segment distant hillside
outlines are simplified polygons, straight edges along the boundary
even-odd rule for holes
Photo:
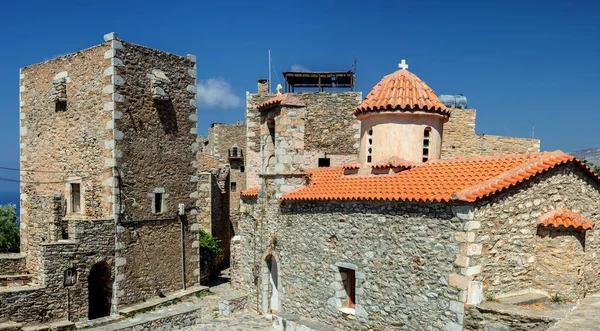
[[[594,148],[592,149],[586,149],[572,152],[568,153],[570,154],[581,160],[586,160],[592,163],[597,166],[600,166],[600,148]]]

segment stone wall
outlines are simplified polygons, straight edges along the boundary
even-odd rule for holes
[[[88,313],[88,277],[90,270],[96,263],[103,262],[114,268],[114,247],[115,243],[114,220],[69,220],[69,227],[72,231],[72,239],[49,243],[41,244],[42,261],[39,272],[44,275],[41,285],[22,288],[0,288],[0,320],[4,319],[17,322],[38,323],[70,317],[74,321],[87,319]],[[78,277],[74,286],[69,287],[70,294],[63,285],[64,271],[71,266],[76,269]]]
[[[462,324],[462,298],[465,292],[458,289],[455,275],[461,271],[454,263],[463,243],[454,239],[456,231],[461,232],[465,222],[454,216],[448,205],[365,202],[284,203],[280,212],[275,198],[266,205],[262,197],[256,204],[246,199],[243,204],[239,235],[236,239],[235,251],[240,250],[239,259],[232,272],[235,285],[250,292],[249,304],[263,312],[273,308],[268,297],[274,285],[269,285],[269,271],[266,261],[271,255],[277,261],[279,293],[282,311],[308,317],[339,328],[353,329],[394,327],[416,329],[442,329]],[[339,309],[345,293],[341,284],[340,267],[356,269],[356,307],[354,312],[346,313]]]
[[[246,126],[239,120],[237,124],[215,123],[209,128],[208,143],[205,153],[217,158],[223,164],[229,164],[230,170],[230,188],[231,194],[228,195],[231,221],[235,230],[239,217],[239,192],[246,189],[245,157],[246,149]],[[233,146],[237,146],[238,150],[238,156],[234,157],[230,157],[229,152]],[[204,168],[200,167],[199,171],[217,168]]]
[[[261,172],[261,157],[260,148],[261,144],[260,140],[261,134],[261,128],[260,113],[256,107],[260,104],[276,96],[274,93],[266,94],[251,94],[247,91],[246,98],[246,110],[245,114],[246,132],[246,151],[245,155],[246,173],[246,187],[249,188],[259,186],[259,175]]]
[[[229,167],[224,167],[198,173],[199,175],[198,197],[199,211],[198,218],[202,229],[220,241],[221,255],[215,259],[210,258],[210,254],[201,251],[201,267],[200,280],[201,284],[208,284],[212,276],[221,269],[229,266],[232,232],[232,226],[229,213]]]
[[[302,168],[317,168],[319,158],[329,158],[332,166],[336,166],[356,160],[358,156],[360,133],[360,124],[353,114],[353,109],[357,107],[362,100],[362,93],[358,92],[309,92],[305,93],[294,93],[293,96],[305,102],[306,106],[305,114],[300,118],[305,122],[301,148],[296,148],[304,156]],[[245,156],[246,164],[246,179],[248,188],[258,186],[259,182],[259,174],[265,172],[261,167],[261,157],[260,142],[261,114],[255,107],[268,99],[276,96],[276,94],[253,94],[247,93],[246,102],[246,123],[247,151]],[[286,126],[286,130],[292,128],[293,124],[279,124]]]
[[[495,304],[484,304],[480,307],[474,307],[465,311],[465,323],[463,331],[477,331],[481,330],[488,331],[544,331],[557,322],[558,318],[554,317],[551,312],[538,312],[534,314],[523,312],[532,310],[521,307],[515,307],[509,311],[501,309],[491,309],[487,307]],[[545,313],[552,316],[540,316],[540,313]]]
[[[120,257],[117,261],[117,265],[121,267],[119,273],[123,275],[119,285],[119,305],[123,306],[131,304],[165,293],[183,289],[182,278],[181,223],[177,218],[167,220],[150,220],[134,222],[123,222],[119,228],[118,239],[122,246],[120,250]],[[190,258],[197,255],[196,236],[197,231],[192,231],[190,222],[184,222],[185,271],[186,285],[190,286],[198,283],[198,276],[194,274],[194,270],[198,268],[198,260],[194,261]],[[128,263],[124,265],[122,259]]]
[[[442,158],[446,159],[460,157],[466,157],[480,155],[492,155],[512,153],[518,153],[535,152],[540,151],[540,140],[538,139],[509,137],[505,136],[499,136],[475,133],[476,113],[476,109],[452,109],[452,114],[450,120],[444,124],[442,147]]]
[[[600,270],[600,264],[595,257],[600,250],[599,229],[595,228],[584,233],[579,230],[564,230],[556,231],[538,226],[536,222],[537,217],[556,208],[563,207],[576,212],[593,221],[597,221],[600,199],[599,186],[572,165],[562,165],[529,181],[495,196],[488,201],[482,201],[476,209],[474,217],[479,227],[474,229],[474,242],[481,245],[481,257],[471,259],[480,261],[482,265],[481,275],[474,277],[483,283],[483,288],[486,295],[496,296],[513,292],[531,289],[543,290],[573,300],[581,298],[585,292],[594,293],[600,288],[600,282],[595,276]]]
[[[120,179],[119,188],[123,194],[120,198],[127,219],[140,220],[144,219],[171,218],[177,213],[179,203],[183,203],[187,207],[195,206],[196,200],[189,195],[197,191],[196,183],[191,180],[196,174],[198,145],[196,141],[197,136],[196,89],[196,71],[195,60],[122,41],[122,49],[117,49],[115,57],[124,64],[116,69],[123,82],[115,86],[115,91],[124,99],[117,104],[117,110],[123,114],[120,119],[115,120],[115,130],[120,132],[115,147],[119,152],[118,162]],[[162,214],[152,213],[152,198],[156,189],[162,190],[165,202]],[[163,76],[168,82],[162,87],[166,100],[157,100],[153,82]]]
[[[106,198],[103,182],[106,176],[105,160],[110,157],[110,151],[105,149],[105,142],[109,137],[105,128],[107,122],[112,118],[111,113],[104,110],[105,97],[102,92],[103,88],[110,80],[102,74],[105,68],[104,53],[111,49],[108,42],[95,47],[23,68],[20,73],[20,151],[21,159],[20,168],[33,171],[22,172],[21,197],[21,251],[35,258],[28,260],[28,268],[35,272],[39,267],[39,259],[34,257],[39,256],[39,243],[50,239],[41,236],[48,236],[49,217],[34,216],[35,209],[45,207],[37,202],[30,202],[30,196],[57,196],[67,198],[69,188],[68,181],[79,182],[81,186],[82,198],[82,211],[72,215],[84,219],[96,219],[111,216],[110,203]],[[56,106],[58,99],[66,100],[66,111],[57,111]],[[71,214],[71,210],[66,208],[67,214]]]
[[[199,279],[198,221],[196,217],[198,153],[199,147],[197,140],[196,67],[194,56],[180,56],[152,49],[116,39],[110,35],[112,50],[105,56],[110,62],[107,73],[112,76],[112,86],[105,91],[112,96],[113,122],[109,124],[114,142],[112,156],[111,200],[115,201],[115,212],[119,215],[116,257],[116,302],[121,306],[139,301],[146,297],[157,295],[159,291],[167,292],[182,288],[181,263],[181,233],[177,205],[184,204],[185,209],[184,244],[186,272],[185,276],[187,285],[198,283]],[[156,196],[162,196],[161,212],[155,209]]]
[[[26,270],[26,266],[25,255],[20,253],[2,253],[0,256],[0,275],[12,275],[23,274],[27,273]]]

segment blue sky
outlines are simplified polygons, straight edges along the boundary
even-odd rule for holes
[[[200,133],[204,134],[212,122],[233,122],[244,117],[245,91],[255,92],[257,78],[267,76],[267,49],[271,48],[273,63],[273,86],[282,81],[280,72],[297,65],[312,70],[350,70],[353,59],[357,59],[357,88],[365,96],[381,77],[396,70],[400,59],[406,59],[410,70],[424,80],[439,94],[464,93],[471,107],[478,109],[477,131],[496,135],[529,136],[534,126],[536,138],[542,139],[542,149],[569,151],[600,146],[598,99],[600,95],[600,25],[599,1],[359,1],[165,1],[144,0],[140,1],[12,1],[4,3],[0,17],[3,47],[0,53],[0,166],[18,167],[18,68],[101,43],[104,33],[116,31],[121,39],[182,55],[197,54],[200,90],[207,93],[200,101],[199,118]],[[18,185],[0,181],[0,203],[17,199]],[[0,171],[0,177],[19,178],[16,172]]]

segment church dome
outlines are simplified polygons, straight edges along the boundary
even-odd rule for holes
[[[450,112],[446,106],[442,103],[431,88],[424,82],[414,74],[405,69],[409,66],[403,61],[400,65],[401,69],[384,77],[371,91],[360,105],[353,111],[356,116],[368,113],[391,111],[421,111],[439,114],[446,117],[450,117]]]

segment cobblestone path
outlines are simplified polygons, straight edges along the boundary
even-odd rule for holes
[[[249,310],[244,310],[227,317],[221,317],[208,321],[204,323],[184,328],[183,330],[193,330],[212,331],[216,330],[231,331],[273,331],[272,322],[264,317]]]

